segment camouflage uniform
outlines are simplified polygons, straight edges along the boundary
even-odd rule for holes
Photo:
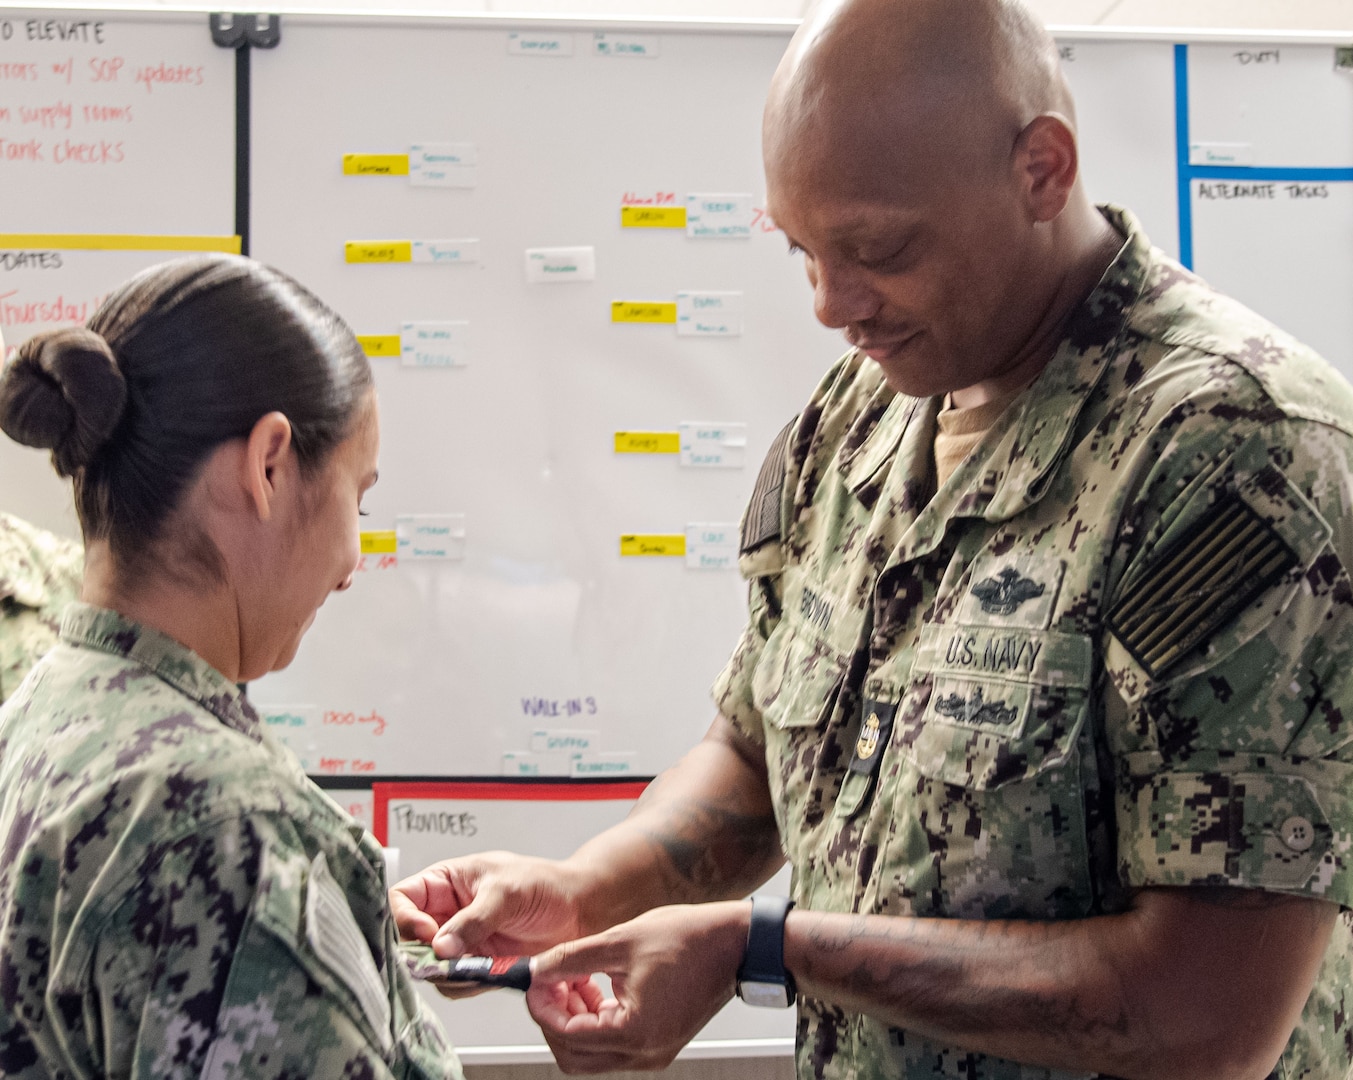
[[[79,595],[83,565],[83,552],[80,545],[39,529],[8,514],[0,513],[0,703],[14,691],[34,662],[56,643],[60,609]]]
[[[190,1078],[460,1078],[460,1066],[399,958],[379,845],[306,778],[290,755],[267,735],[258,716],[232,683],[183,646],[107,611],[76,603],[62,620],[61,643],[43,659],[0,713],[0,1073],[21,1080],[87,1077]]]
[[[835,366],[769,458],[744,522],[743,574],[752,580],[749,626],[714,690],[723,715],[765,748],[777,817],[800,905],[816,910],[980,919],[1064,920],[1124,909],[1127,889],[1155,885],[1223,885],[1295,893],[1353,906],[1353,710],[1353,586],[1353,391],[1315,354],[1152,249],[1128,213],[1104,210],[1128,241],[1099,285],[1073,316],[1054,358],[938,493],[931,494],[931,453],[938,403],[889,390],[878,366],[853,351]],[[799,1013],[800,1076],[1038,1079],[1070,1076],[967,1052],[810,999]],[[1345,1078],[1353,1061],[1353,929],[1344,910],[1306,1010],[1276,1076]]]

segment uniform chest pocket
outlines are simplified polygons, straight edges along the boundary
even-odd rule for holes
[[[771,727],[784,731],[793,729],[814,728],[825,722],[845,671],[845,662],[833,648],[815,636],[785,620],[777,626],[764,647],[753,676],[752,689],[755,703],[762,716]]]
[[[910,682],[899,709],[894,746],[922,775],[968,789],[996,789],[1059,767],[1073,754],[1085,718],[1092,676],[1092,647],[1088,636],[1058,631],[959,625],[931,626],[923,631]]]

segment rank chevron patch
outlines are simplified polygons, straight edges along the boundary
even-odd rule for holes
[[[1115,606],[1105,620],[1110,631],[1153,678],[1158,677],[1232,619],[1271,584],[1297,564],[1297,556],[1268,523],[1238,497],[1231,497],[1219,505],[1212,515],[1171,546]]]

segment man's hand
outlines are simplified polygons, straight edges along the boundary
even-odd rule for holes
[[[559,946],[535,958],[527,1005],[565,1073],[594,1073],[625,1069],[657,1069],[665,1067],[733,995],[736,970],[741,962],[750,918],[750,905],[744,901],[658,908],[595,936]],[[615,999],[602,999],[582,985],[595,971],[609,974]]]
[[[392,912],[402,937],[433,943],[439,957],[468,954],[527,955],[620,924],[652,908],[671,903],[725,900],[746,895],[768,879],[783,862],[762,757],[725,718],[719,717],[699,745],[651,784],[627,819],[585,844],[567,860],[555,861],[496,852],[443,861],[397,883],[390,894]]]
[[[396,884],[390,892],[391,911],[402,937],[432,943],[437,955],[443,958],[469,954],[492,955],[530,955],[581,935],[576,883],[564,863],[500,852],[493,852],[440,862]]]

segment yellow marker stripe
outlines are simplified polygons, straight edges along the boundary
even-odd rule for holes
[[[615,453],[675,454],[680,452],[680,432],[615,432]]]
[[[357,339],[363,350],[368,357],[401,357],[401,335],[358,335]]]
[[[360,533],[360,549],[363,554],[394,554],[397,550],[397,533],[393,530],[386,531],[364,531]]]
[[[105,234],[0,234],[0,249],[117,250],[184,252],[219,252],[237,254],[241,253],[241,240],[239,236],[200,236]]]
[[[669,535],[657,534],[639,535],[632,534],[620,536],[620,555],[625,556],[684,556],[686,552],[686,539],[684,534],[673,534]]]
[[[677,320],[677,307],[676,303],[656,302],[616,301],[611,304],[611,322],[619,323],[675,324]]]
[[[345,244],[345,260],[350,263],[412,262],[412,241],[354,241]]]
[[[350,176],[383,175],[406,176],[410,174],[409,154],[363,154],[351,153],[343,155],[343,174]]]
[[[682,207],[622,206],[621,211],[621,224],[623,228],[660,228],[685,229],[687,224],[687,209]]]

